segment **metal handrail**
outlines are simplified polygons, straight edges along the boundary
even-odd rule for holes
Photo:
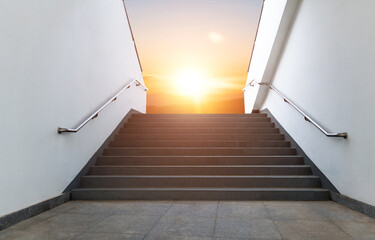
[[[253,42],[253,43],[250,59],[248,67],[248,73],[250,70],[250,68],[254,52],[256,40],[257,40],[258,33],[260,25],[260,22],[262,17],[264,6],[264,1],[266,0],[263,0],[261,11],[259,17],[256,31],[255,36]]]
[[[341,137],[346,139],[348,137],[348,133],[347,132],[337,133],[331,133],[327,131],[322,127],[306,114],[292,102],[285,96],[273,86],[269,83],[257,83],[262,86],[263,85],[267,86],[271,89],[275,91],[278,95],[282,97],[285,102],[289,104],[294,108],[301,114],[304,116],[304,119],[312,124],[316,127],[323,133],[328,137]],[[253,86],[250,84],[248,85],[246,86],[245,85],[244,92],[247,87],[248,86]],[[253,79],[252,83],[254,81]]]
[[[125,13],[127,20],[131,35],[135,50],[139,65],[141,72],[143,72],[143,70],[139,55],[137,47],[134,36],[130,21],[126,6],[125,2],[126,1],[122,0]]]
[[[133,80],[129,83],[116,94],[103,105],[97,110],[92,114],[76,127],[74,128],[64,128],[58,127],[57,132],[60,134],[64,132],[71,133],[75,133],[77,132],[84,126],[89,122],[97,117],[98,117],[99,113],[100,112],[108,105],[112,102],[116,100],[119,95],[127,89],[130,88],[131,85],[136,82],[136,86],[144,86],[142,87],[146,90],[144,91],[148,91],[148,89],[144,84],[137,80]]]

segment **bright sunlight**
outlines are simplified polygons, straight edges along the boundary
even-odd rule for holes
[[[247,72],[253,43],[263,3],[263,0],[191,0],[187,1],[173,0],[125,0],[128,8],[129,17],[143,70],[143,76],[146,86],[150,89],[147,93],[147,113],[244,113],[244,96],[242,91],[247,79]]]
[[[175,78],[172,80],[175,82],[177,90],[178,90],[179,94],[187,96],[190,96],[195,98],[198,99],[203,95],[206,93],[207,81],[203,72],[197,69],[193,68],[183,68],[177,73]]]

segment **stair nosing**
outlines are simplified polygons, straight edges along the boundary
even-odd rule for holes
[[[125,165],[127,166],[121,165],[96,165],[91,167],[96,168],[111,167],[130,168],[142,168],[140,167],[147,168],[198,168],[276,168],[274,167],[281,168],[309,168],[312,166],[308,165],[300,164],[302,165],[197,165],[159,165]]]
[[[175,155],[155,155],[151,156],[145,155],[134,155],[122,156],[114,155],[116,156],[105,155],[101,155],[98,157],[103,158],[146,158],[144,157],[151,158],[161,158],[159,157],[168,158],[203,158],[201,157],[208,158],[303,158],[303,156],[301,155],[270,155],[250,156],[236,156],[238,155],[230,156],[221,156],[223,155],[215,156],[210,155],[206,156],[191,156],[181,155],[183,156]]]
[[[297,149],[294,147],[108,147],[105,149],[211,149],[209,150],[214,149]]]
[[[287,188],[289,187],[281,188],[277,188],[273,187],[267,188],[261,187],[263,188],[221,188],[223,187],[217,188],[192,188],[188,187],[190,188],[79,188],[71,190],[73,191],[82,191],[103,190],[107,191],[116,190],[138,191],[171,191],[216,191],[220,190],[225,191],[316,191],[329,192],[329,190],[322,188]]]
[[[272,179],[305,179],[303,178],[312,179],[319,179],[319,176],[313,175],[86,175],[82,177],[85,178],[109,178],[107,179],[114,178],[218,178],[222,179],[227,178],[248,178],[259,179],[263,178]]]

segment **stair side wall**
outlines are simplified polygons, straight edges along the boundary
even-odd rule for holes
[[[142,113],[146,112],[146,93],[143,88],[133,86],[101,112],[98,117],[88,124],[77,133],[57,134],[57,127],[74,127],[104,103],[133,79],[143,81],[128,23],[121,0],[89,0],[69,1],[47,0],[23,1],[4,0],[0,2],[0,73],[0,104],[1,112],[0,123],[2,127],[0,141],[0,191],[2,192],[0,204],[0,217],[57,196],[62,193],[130,110],[134,109]]]
[[[375,18],[371,9],[375,9],[375,2],[362,0],[358,1],[340,0],[327,1],[303,0],[298,7],[295,18],[283,47],[278,64],[274,67],[271,82],[276,88],[327,130],[331,132],[348,132],[348,139],[327,137],[311,124],[304,119],[296,110],[286,103],[273,91],[269,91],[265,98],[264,102],[258,109],[268,109],[305,152],[306,154],[342,194],[362,202],[375,206],[375,163],[374,159],[375,153],[375,134],[374,121],[375,113],[373,105],[375,98],[374,92],[375,84],[373,80],[375,73],[374,63],[375,59],[375,37],[374,24]]]

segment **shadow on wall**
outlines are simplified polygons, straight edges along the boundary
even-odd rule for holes
[[[239,98],[237,99],[228,100],[220,101],[209,101],[197,103],[196,104],[193,100],[188,103],[184,104],[173,104],[166,106],[158,106],[147,104],[147,108],[146,112],[149,114],[156,113],[191,113],[195,114],[202,113],[206,114],[221,113],[230,114],[228,113],[243,114],[244,112],[244,98]]]

